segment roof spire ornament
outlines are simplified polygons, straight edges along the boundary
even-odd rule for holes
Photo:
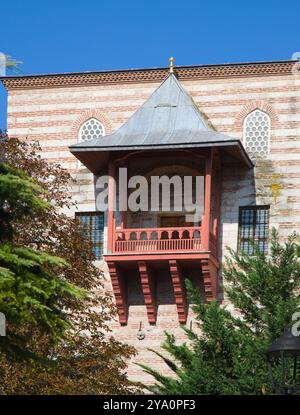
[[[169,59],[169,71],[170,73],[174,73],[174,61],[175,61],[174,57],[171,56]]]

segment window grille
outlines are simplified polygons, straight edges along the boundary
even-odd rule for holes
[[[252,157],[256,158],[257,157],[263,158],[268,156],[269,152],[270,132],[270,118],[268,114],[258,109],[256,109],[247,115],[244,121],[244,145],[246,149]]]
[[[95,256],[96,260],[102,259],[103,255],[103,243],[104,221],[104,212],[76,212],[75,215],[76,219],[80,221],[82,228],[83,235],[92,243],[92,250]]]
[[[239,224],[238,247],[239,250],[242,250],[250,254],[254,253],[253,252],[253,242],[257,245],[260,251],[266,253],[268,248],[269,220],[269,206],[249,206],[245,207],[240,207],[239,214]]]
[[[81,125],[79,132],[79,141],[82,142],[98,138],[105,135],[105,131],[104,127],[100,121],[99,121],[95,118],[90,118]]]

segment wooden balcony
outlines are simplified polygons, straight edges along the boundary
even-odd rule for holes
[[[187,319],[188,302],[186,296],[185,279],[198,273],[204,287],[204,296],[206,303],[217,298],[219,260],[218,262],[218,252],[220,212],[220,201],[221,165],[218,149],[206,149],[196,153],[183,153],[189,157],[196,155],[196,161],[203,164],[199,157],[205,159],[204,214],[201,221],[201,226],[189,226],[185,224],[178,225],[174,223],[155,222],[169,227],[149,228],[126,228],[126,224],[130,224],[126,212],[122,210],[118,221],[114,213],[115,181],[117,167],[126,165],[129,157],[141,157],[140,153],[129,154],[121,159],[111,158],[109,164],[108,202],[107,237],[107,252],[104,257],[108,267],[119,316],[119,322],[123,325],[127,324],[128,310],[131,304],[128,303],[128,281],[133,273],[138,274],[150,325],[155,324],[158,307],[157,298],[158,283],[161,272],[167,273],[173,286],[174,298],[178,313],[178,319],[179,323],[185,324]],[[117,221],[120,227],[116,227]]]
[[[127,324],[128,307],[127,300],[127,280],[132,272],[138,272],[140,277],[141,285],[148,316],[149,324],[155,324],[157,311],[156,294],[156,287],[158,272],[162,269],[170,275],[174,291],[174,296],[178,314],[178,322],[185,324],[187,317],[187,303],[184,279],[188,277],[192,269],[199,270],[199,277],[203,277],[203,282],[206,301],[210,301],[217,296],[217,281],[218,263],[216,255],[217,251],[217,238],[203,226],[191,227],[184,226],[180,227],[140,228],[114,229],[113,234],[112,252],[105,257],[108,265],[119,314],[119,320],[121,324]]]
[[[149,228],[127,229],[115,230],[114,236],[113,253],[153,253],[176,252],[189,252],[187,251],[197,252],[201,252],[201,227],[175,227],[171,228]]]

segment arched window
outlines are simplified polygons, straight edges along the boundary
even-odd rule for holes
[[[105,135],[105,130],[103,125],[100,121],[95,118],[90,118],[82,124],[79,130],[79,142],[82,142],[98,138]]]
[[[270,118],[268,114],[258,109],[256,109],[247,115],[244,121],[244,139],[243,137],[244,146],[251,156],[256,157],[267,157],[269,152],[270,132]]]

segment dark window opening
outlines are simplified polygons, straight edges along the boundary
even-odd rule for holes
[[[262,206],[252,206],[240,207],[239,212],[239,225],[238,246],[238,250],[242,250],[249,254],[253,254],[253,243],[257,245],[260,251],[266,253],[268,249],[269,220],[269,206],[264,205]]]
[[[104,212],[76,212],[75,217],[80,223],[82,227],[82,232],[85,237],[92,243],[92,250],[95,256],[96,260],[102,259],[103,255],[103,243],[104,221]]]

